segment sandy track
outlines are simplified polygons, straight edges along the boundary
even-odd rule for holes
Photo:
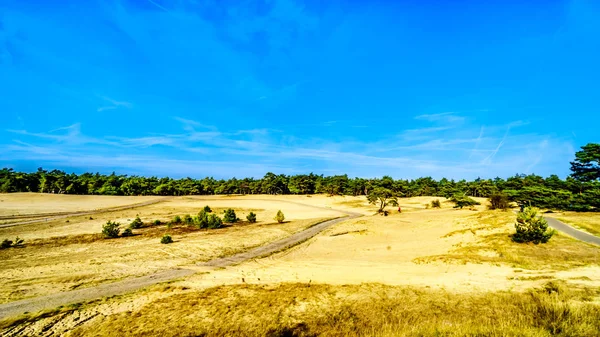
[[[66,212],[49,213],[29,214],[7,217],[0,217],[1,220],[20,218],[34,218],[36,219],[4,224],[0,224],[0,228],[10,227],[15,226],[50,221],[75,216],[90,215],[107,212],[111,212],[132,209],[159,203],[172,199],[173,197],[164,197],[164,198],[138,203],[120,206],[86,211]]]
[[[153,274],[89,288],[81,289],[7,303],[0,305],[0,319],[28,312],[35,312],[60,306],[92,300],[98,298],[117,295],[133,291],[159,283],[169,281],[196,273],[196,270],[178,268],[164,271]],[[233,265],[256,258],[263,257],[296,245],[309,239],[329,227],[342,221],[361,216],[363,215],[358,213],[339,210],[348,217],[337,218],[325,221],[285,238],[240,254],[225,258],[216,259],[198,265],[208,267],[224,267]],[[303,204],[296,202],[288,202],[295,204],[300,204],[307,207],[333,210],[330,208]]]

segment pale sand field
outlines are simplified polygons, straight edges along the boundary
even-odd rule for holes
[[[0,290],[3,302],[69,289],[178,266],[196,270],[197,274],[169,283],[169,293],[160,285],[94,305],[61,321],[63,328],[73,325],[80,317],[135,311],[157,299],[188,291],[201,290],[220,285],[252,284],[271,285],[290,282],[331,284],[335,285],[375,283],[435,288],[464,293],[500,290],[524,290],[551,280],[563,280],[577,286],[600,287],[600,264],[592,258],[600,252],[600,247],[594,247],[557,234],[548,245],[566,264],[546,267],[524,268],[530,255],[538,264],[544,259],[542,247],[516,245],[530,252],[518,262],[513,253],[487,243],[486,238],[495,235],[506,238],[514,229],[515,213],[486,210],[486,199],[477,199],[483,204],[470,209],[457,210],[443,198],[434,197],[402,198],[400,202],[403,212],[399,215],[395,207],[389,207],[390,216],[376,215],[376,207],[369,205],[364,197],[290,196],[260,196],[231,197],[207,196],[182,197],[132,210],[97,215],[99,220],[74,219],[66,225],[62,220],[51,226],[46,224],[30,225],[10,230],[30,238],[98,232],[106,217],[124,221],[138,214],[144,221],[156,218],[167,220],[175,214],[194,214],[207,203],[218,212],[227,207],[233,207],[241,219],[251,210],[258,214],[259,223],[213,231],[193,232],[174,237],[176,242],[170,245],[159,245],[156,238],[146,237],[96,241],[91,244],[74,244],[53,248],[29,248],[0,253],[3,285]],[[195,263],[230,254],[286,236],[322,219],[341,216],[335,209],[359,212],[365,216],[338,223],[306,242],[283,252],[230,267],[219,269],[196,266]],[[271,219],[279,208],[291,222],[277,225]],[[436,199],[442,201],[442,209],[426,209],[425,205]],[[462,249],[478,245],[484,248],[471,251]],[[585,263],[578,263],[579,256],[585,256]],[[453,259],[438,259],[442,256],[452,256]],[[319,209],[300,204],[324,207]],[[503,260],[504,253],[512,259]],[[542,253],[531,256],[531,251]]]
[[[6,216],[47,213],[84,211],[115,207],[151,201],[163,198],[159,196],[118,196],[66,195],[51,194],[31,193],[12,193],[8,194],[0,194],[0,216]]]
[[[182,197],[155,204],[129,210],[98,213],[91,216],[77,216],[53,221],[5,228],[0,228],[0,238],[13,238],[17,236],[25,239],[26,248],[0,250],[0,259],[4,260],[0,267],[0,301],[4,302],[89,286],[133,276],[138,276],[161,270],[207,261],[211,259],[232,254],[283,238],[325,219],[343,216],[341,213],[326,209],[317,209],[301,205],[273,200],[268,202],[240,197],[214,197]],[[173,235],[174,244],[163,245],[159,244],[160,235],[171,232],[163,225],[153,237],[144,236],[106,240],[102,239],[77,241],[73,237],[101,233],[102,225],[108,220],[119,221],[124,229],[138,214],[145,223],[158,219],[166,222],[176,215],[195,214],[205,205],[209,205],[216,214],[222,215],[223,210],[230,207],[235,209],[238,217],[243,220],[250,210],[257,214],[258,222],[216,230],[205,230]],[[272,219],[278,210],[282,210],[286,217],[286,223],[278,224]],[[31,245],[51,241],[64,242],[60,244]]]
[[[120,211],[108,212],[102,212],[92,215],[76,216],[39,223],[0,228],[0,239],[5,237],[12,238],[18,236],[27,240],[60,236],[100,233],[103,225],[109,220],[115,221],[125,225],[129,224],[138,214],[144,222],[151,222],[156,219],[164,221],[168,221],[176,215],[182,216],[186,214],[195,215],[207,204],[221,215],[223,210],[227,208],[234,208],[239,218],[245,220],[246,215],[251,211],[257,214],[259,222],[273,222],[273,218],[278,210],[282,210],[288,220],[299,220],[319,218],[331,218],[340,216],[340,213],[333,210],[311,208],[302,205],[278,201],[277,199],[263,196],[253,198],[249,197],[195,196],[178,197],[155,204]],[[88,207],[92,205],[90,199],[85,198],[89,203]],[[137,203],[134,199],[132,203]]]

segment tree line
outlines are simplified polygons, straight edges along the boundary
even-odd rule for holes
[[[19,192],[30,192],[91,195],[126,195],[130,196],[147,195],[179,196],[184,195],[245,194],[309,194],[350,195],[354,196],[369,195],[369,191],[379,188],[388,190],[401,197],[430,196],[451,197],[457,195],[476,197],[487,197],[499,193],[505,193],[510,200],[536,207],[559,209],[586,210],[600,210],[600,145],[592,143],[582,147],[571,164],[572,174],[564,180],[553,174],[546,178],[533,174],[517,174],[506,179],[498,177],[493,179],[457,180],[443,178],[439,180],[428,177],[413,179],[394,179],[389,176],[370,179],[342,175],[328,176],[313,174],[290,175],[267,173],[263,178],[223,179],[218,180],[210,177],[200,179],[186,178],[181,179],[120,175],[114,173],[107,175],[97,173],[69,174],[60,170],[49,171],[39,168],[35,173],[17,172],[10,168],[0,169],[0,193]]]

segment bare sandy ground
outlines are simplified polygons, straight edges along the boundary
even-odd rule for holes
[[[158,196],[113,196],[73,195],[46,194],[38,193],[11,193],[9,194],[0,194],[0,216],[6,217],[18,215],[37,215],[46,213],[69,212],[86,211],[121,206],[165,198]]]
[[[221,215],[224,209],[233,208],[237,210],[237,216],[242,219],[251,211],[257,214],[259,223],[273,222],[273,218],[278,210],[282,210],[288,220],[294,220],[336,217],[340,214],[334,210],[312,208],[297,204],[279,201],[274,198],[270,199],[263,196],[257,197],[191,196],[173,198],[156,204],[124,210],[116,211],[101,212],[91,215],[76,215],[44,222],[5,228],[0,228],[0,238],[6,237],[10,238],[18,236],[27,240],[61,236],[99,233],[106,221],[111,220],[125,225],[130,223],[138,214],[144,222],[151,222],[156,219],[164,221],[168,221],[176,215],[182,216],[186,214],[196,215],[203,206],[208,205]],[[92,201],[84,198],[89,203],[87,207],[93,207]]]
[[[139,276],[187,265],[193,265],[213,259],[238,253],[291,235],[325,219],[338,217],[343,214],[326,208],[322,209],[276,200],[270,201],[254,200],[244,197],[180,197],[160,203],[129,210],[96,214],[91,221],[88,216],[76,216],[69,219],[69,223],[62,219],[47,223],[34,224],[0,229],[0,238],[25,237],[25,248],[0,250],[0,259],[4,260],[0,267],[0,302],[4,302],[96,285],[129,277]],[[169,233],[164,225],[156,237],[135,237],[79,243],[38,245],[26,244],[58,237],[68,239],[76,235],[100,233],[103,224],[109,219],[121,222],[125,227],[138,214],[146,223],[156,219],[167,221],[175,215],[196,214],[205,205],[209,205],[218,214],[230,207],[235,209],[239,218],[243,219],[251,210],[257,214],[258,220],[256,224],[244,224],[217,230],[207,230],[173,235],[175,243],[162,246],[159,241],[162,232]],[[272,219],[280,208],[288,221],[279,225]]]
[[[398,214],[394,207],[389,217],[374,215],[376,209],[367,203],[364,197],[278,196],[210,197],[178,197],[171,201],[137,210],[142,218],[165,217],[189,209],[190,213],[206,204],[218,210],[229,207],[235,207],[240,218],[252,209],[259,214],[259,220],[271,218],[277,209],[282,209],[288,218],[293,220],[288,226],[264,225],[260,230],[249,227],[239,227],[218,235],[200,234],[178,238],[174,245],[161,246],[152,241],[109,242],[112,246],[100,245],[89,254],[108,261],[97,266],[97,273],[110,272],[116,266],[141,270],[182,267],[197,272],[167,286],[157,286],[118,298],[104,301],[56,320],[49,332],[58,333],[66,331],[84,321],[94,324],[94,318],[121,312],[134,311],[154,300],[167,297],[184,289],[200,290],[219,285],[240,284],[276,284],[284,282],[343,284],[377,283],[442,288],[450,291],[467,292],[498,290],[520,290],[539,285],[549,279],[565,280],[574,285],[589,286],[600,286],[600,266],[592,265],[562,270],[530,270],[499,263],[456,263],[438,262],[422,263],[424,257],[447,254],[459,247],[478,242],[488,234],[512,232],[515,214],[509,212],[499,217],[485,209],[485,199],[479,199],[483,204],[472,209],[456,210],[443,198],[422,197],[401,199],[402,214]],[[244,242],[256,244],[277,238],[288,236],[316,219],[339,215],[334,209],[350,210],[365,215],[359,218],[342,221],[304,243],[274,255],[223,268],[201,263],[217,256],[213,251]],[[55,261],[66,260],[57,270],[69,266],[68,256],[91,249],[87,247],[70,246],[64,253],[46,252],[56,255]],[[70,225],[56,224],[55,233],[79,233],[88,231],[86,221]],[[39,270],[33,269],[28,272],[14,276],[12,285],[28,283],[28,275],[35,275]],[[35,334],[48,320],[30,326],[31,330],[18,330],[23,334]],[[442,209],[427,209],[425,205],[436,198],[442,200]],[[480,229],[491,222],[501,220],[491,229]],[[50,230],[43,227],[41,236],[48,236]],[[80,273],[88,269],[90,265],[81,264]],[[301,204],[324,207],[316,210]],[[28,259],[23,259],[12,266],[16,271],[18,264]],[[480,254],[499,254],[491,250]],[[132,213],[124,213],[121,218],[130,217]],[[35,235],[36,229],[25,229]],[[298,203],[285,205],[282,201]],[[78,275],[73,270],[68,275]],[[271,234],[263,232],[267,227]],[[165,293],[164,287],[172,289]]]

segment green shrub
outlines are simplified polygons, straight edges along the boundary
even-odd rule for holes
[[[212,210],[207,204],[205,207],[204,205],[203,211],[207,213],[211,213],[212,211]]]
[[[129,228],[134,229],[138,229],[142,227],[143,227],[143,222],[140,218],[139,216],[135,216],[137,217],[130,223]]]
[[[120,228],[120,223],[114,222],[113,222],[109,220],[104,226],[103,224],[102,233],[105,238],[116,238],[119,236]]]
[[[188,214],[186,214],[183,219],[183,222],[188,225],[194,224],[193,223],[193,218]]]
[[[13,241],[8,239],[4,239],[0,245],[0,249],[6,249],[11,247],[13,243]]]
[[[431,203],[431,207],[434,208],[441,208],[441,203],[439,199],[435,199],[437,200],[432,200]]]
[[[8,239],[4,239],[0,244],[0,249],[6,249],[8,248],[21,246],[23,244],[24,240],[18,237],[16,237],[15,241],[10,240]]]
[[[207,218],[207,228],[212,229],[216,229],[222,227],[223,223],[222,219],[215,214],[210,214]]]
[[[246,216],[247,220],[251,223],[255,223],[257,221],[257,217],[255,213],[251,212]]]
[[[467,196],[463,195],[455,195],[450,198],[450,200],[456,204],[453,208],[459,208],[461,209],[466,206],[471,206],[480,205],[480,203],[473,199]]]
[[[279,223],[282,223],[285,219],[285,217],[282,211],[280,210],[279,210],[276,215],[274,219],[275,220]]]
[[[178,215],[176,215],[172,220],[171,222],[174,224],[180,224],[182,221],[181,217]]]
[[[226,210],[225,209],[224,214],[223,221],[227,223],[234,223],[238,221],[238,219],[234,210],[230,208]]]
[[[123,237],[128,237],[133,235],[132,229],[130,228],[126,228],[121,235]]]
[[[172,237],[168,234],[165,234],[161,239],[161,241],[160,239],[161,244],[168,244],[173,242],[173,241]]]
[[[490,203],[489,209],[493,210],[498,209],[505,210],[509,208],[510,207],[510,203],[508,195],[504,193],[500,192],[501,193],[496,193],[491,195],[489,199]]]
[[[193,224],[197,227],[201,229],[204,228],[208,228],[208,215],[206,212],[202,211],[201,211],[197,217],[196,215],[193,219]]]
[[[157,219],[158,220],[154,220],[153,223],[153,225],[157,226],[161,225],[161,221]]]
[[[517,220],[515,224],[516,233],[512,235],[512,240],[519,243],[532,242],[536,244],[545,243],[554,235],[555,231],[553,230],[548,230],[548,222],[542,217],[537,215],[537,209],[530,207],[525,207],[524,210],[518,213]]]

